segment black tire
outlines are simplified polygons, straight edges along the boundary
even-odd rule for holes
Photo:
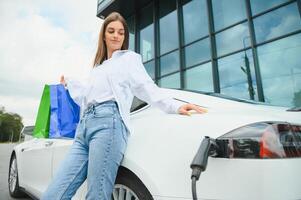
[[[112,200],[122,199],[126,199],[126,192],[131,194],[131,200],[153,200],[153,198],[151,194],[142,182],[136,175],[126,168],[120,167],[118,171],[117,177],[115,183]],[[122,197],[124,198],[120,198],[120,194]]]
[[[10,196],[14,198],[18,198],[27,197],[27,195],[20,189],[19,184],[18,175],[17,160],[15,154],[13,154],[10,160],[9,170],[8,177],[8,184],[9,192]]]

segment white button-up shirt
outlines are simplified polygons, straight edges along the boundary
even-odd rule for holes
[[[143,65],[142,60],[140,55],[130,50],[118,50],[113,52],[111,59],[106,60],[100,65],[92,69],[88,81],[84,84],[77,81],[66,78],[67,85],[70,95],[77,104],[81,106],[81,110],[83,110],[89,105],[87,104],[97,102],[99,103],[113,98],[118,104],[120,114],[129,132],[131,132],[130,123],[130,110],[134,95],[135,96],[153,106],[155,106],[168,113],[178,113],[178,110],[184,103],[173,99],[172,97],[156,85],[147,73]]]

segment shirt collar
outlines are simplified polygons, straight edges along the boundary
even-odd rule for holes
[[[112,53],[112,58],[122,54],[123,53],[130,51],[128,50],[117,50]]]
[[[117,50],[113,52],[111,58],[107,59],[103,61],[103,64],[111,60],[111,59],[119,57],[121,55],[123,55],[121,54],[127,52],[130,50]]]
[[[122,53],[128,52],[130,50],[117,50],[112,53],[112,57],[103,61],[102,64],[106,64],[105,63],[110,61],[111,59],[116,58],[122,55]]]

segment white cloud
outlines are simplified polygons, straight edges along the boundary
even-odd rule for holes
[[[283,17],[278,25],[278,26],[273,27],[268,31],[270,31],[266,38],[274,38],[278,36],[282,33],[287,33],[289,29],[289,31],[291,31],[300,27],[295,25],[299,25],[300,17],[298,15],[294,15],[294,12],[293,14]]]
[[[60,75],[63,74],[80,79],[87,75],[92,65],[93,58],[97,47],[98,34],[102,20],[96,17],[97,0],[83,1],[73,1],[69,0],[61,1],[57,0],[53,1],[45,1],[29,0],[25,1],[17,0],[4,0],[0,2],[0,104],[6,107],[6,111],[15,112],[22,116],[26,125],[34,123],[36,112],[44,84],[53,84],[58,83]]]

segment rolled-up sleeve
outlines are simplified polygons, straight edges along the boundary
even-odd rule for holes
[[[67,90],[68,90],[71,97],[77,105],[82,106],[83,101],[84,97],[85,84],[84,84],[81,82],[67,77],[65,78],[66,86]]]
[[[161,88],[157,86],[148,74],[145,69],[142,62],[141,55],[135,53],[131,53],[128,58],[129,58],[128,62],[129,66],[130,87],[133,94],[137,97],[150,104],[159,108],[167,113],[178,113],[178,108],[186,103],[184,103],[176,100],[165,91]]]

